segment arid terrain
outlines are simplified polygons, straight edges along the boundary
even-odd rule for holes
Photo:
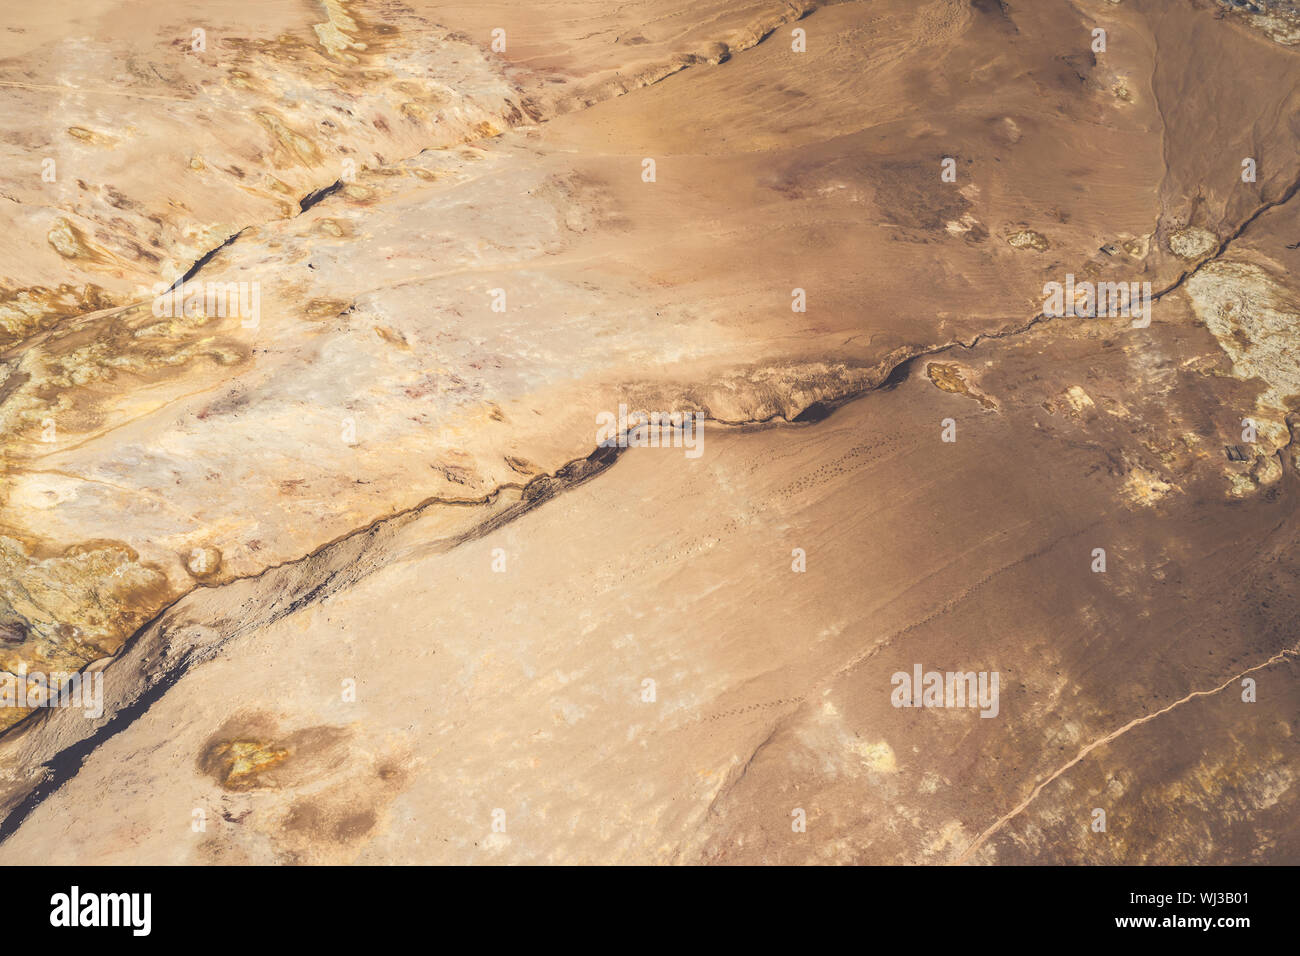
[[[0,862],[87,864],[1179,864],[1300,863],[1300,175],[1300,4],[1267,0],[173,0],[58,0],[6,7],[0,38],[0,675]]]

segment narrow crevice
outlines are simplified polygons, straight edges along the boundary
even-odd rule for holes
[[[1196,265],[1180,274],[1176,280],[1165,288],[1153,294],[1153,300],[1158,300],[1181,287],[1186,281],[1194,276],[1207,265],[1220,259],[1228,250],[1232,243],[1241,238],[1252,224],[1262,215],[1291,201],[1300,191],[1300,178],[1297,178],[1283,193],[1278,199],[1263,203],[1228,236],[1220,242],[1214,254],[1198,261]]]
[[[104,742],[129,726],[152,707],[183,675],[188,668],[189,655],[185,655],[179,664],[160,675],[139,697],[115,713],[108,721],[89,736],[70,745],[57,753],[44,765],[46,772],[40,781],[0,823],[0,844],[6,841],[38,806],[66,782],[78,773],[86,758]]]
[[[197,275],[201,269],[205,266],[221,251],[235,242],[249,227],[245,227],[229,237],[217,246],[205,253],[199,258],[166,290],[170,293],[183,286]]]
[[[436,505],[488,505],[506,490],[520,490],[521,502],[492,517],[454,542],[453,546],[486,535],[560,493],[597,475],[615,462],[622,448],[601,446],[585,458],[575,459],[552,474],[537,476],[524,485],[505,483],[483,496],[471,499],[429,498],[403,510],[385,516],[323,544],[299,558],[267,566],[255,574],[223,581],[219,587],[260,578],[274,571],[308,561],[355,536],[368,533],[389,522],[410,517]],[[877,391],[892,391],[909,379],[917,361],[959,348],[970,351],[986,340],[997,340],[1022,334],[1053,318],[1040,313],[1023,325],[1011,329],[977,334],[968,342],[957,340],[917,351],[898,360],[879,381],[832,398],[813,401],[789,419],[777,412],[765,418],[735,421],[713,418],[703,420],[731,427],[748,427],[781,424],[805,426],[822,422],[840,408]],[[1221,257],[1260,215],[1293,199],[1300,190],[1300,178],[1279,199],[1263,204],[1221,243],[1214,256],[1208,257],[1152,297],[1154,301],[1174,291],[1206,264]],[[140,635],[154,625],[157,619],[193,592],[189,590],[170,603],[128,639],[114,657],[120,658]],[[304,211],[343,187],[343,183],[338,181],[303,198]],[[0,744],[29,726],[41,714],[35,713],[0,732]],[[209,259],[240,236],[238,232],[194,264],[183,279],[191,278]],[[311,601],[299,600],[291,610],[295,610]]]
[[[0,844],[7,840],[42,802],[78,773],[87,757],[106,741],[135,723],[195,665],[214,658],[225,644],[248,631],[253,625],[242,625],[201,651],[185,649],[160,672],[141,674],[145,690],[84,738],[68,745],[43,762],[45,775],[0,822]],[[410,508],[385,517],[323,545],[303,557],[266,568],[252,576],[234,579],[217,587],[261,578],[281,569],[307,563],[344,544],[368,535],[372,540],[380,529],[400,520],[411,520],[425,509],[441,504],[491,504],[506,488],[520,491],[520,500],[442,545],[448,550],[489,534],[542,504],[606,471],[622,454],[618,447],[600,447],[584,458],[575,459],[552,474],[537,476],[521,486],[505,484],[475,502],[428,499]],[[909,378],[916,360],[957,349],[974,349],[980,342],[1022,335],[1051,318],[1041,313],[1012,329],[977,334],[968,342],[956,341],[920,350],[897,361],[879,381],[848,392],[838,398],[813,401],[788,421],[780,415],[750,422],[709,421],[729,425],[755,425],[776,422],[806,426],[827,420],[837,409],[877,390],[890,391]],[[383,562],[340,574],[332,570],[317,581],[309,580],[311,568],[304,568],[303,581],[256,626],[263,627],[322,599],[382,568]],[[1299,179],[1282,196],[1259,207],[1220,243],[1215,253],[1179,275],[1170,285],[1152,295],[1155,301],[1173,292],[1209,263],[1220,259],[1261,215],[1290,201],[1300,190]],[[172,601],[127,640],[108,667],[125,657],[147,634],[166,631],[168,614],[195,591],[191,590]],[[171,287],[171,291],[191,280],[222,251],[252,227],[245,227],[197,259]],[[0,734],[0,742],[8,743],[21,734],[41,732],[39,724],[52,717],[51,711],[37,712]],[[305,196],[300,202],[300,215],[343,188],[343,182],[338,180]],[[962,855],[967,858],[1003,819]],[[1044,782],[1030,799],[1055,778],[1058,774]]]
[[[381,531],[399,521],[410,522],[426,509],[444,503],[433,500],[375,522],[297,560],[268,568],[255,575],[229,582],[218,587],[261,579],[286,568],[328,558],[333,550],[353,545],[359,551],[346,565],[346,570],[330,569],[318,582],[305,574],[293,591],[278,594],[262,618],[231,627],[219,638],[203,646],[180,648],[177,657],[157,671],[141,673],[145,691],[116,711],[97,729],[53,754],[42,763],[43,775],[0,822],[0,844],[4,843],[43,802],[77,774],[86,760],[95,750],[146,714],[192,667],[215,658],[226,644],[256,628],[264,628],[363,579],[386,565],[387,561],[360,561]],[[587,482],[614,464],[623,450],[615,446],[601,446],[588,456],[571,461],[551,475],[538,475],[522,486],[508,486],[520,491],[520,500],[463,533],[447,540],[438,550],[448,551],[483,537],[526,514],[565,491]],[[169,638],[170,617],[180,603],[195,592],[191,590],[166,606],[126,641],[104,670],[128,659],[142,641],[155,634],[164,641]],[[8,742],[28,733],[39,734],[43,723],[56,718],[60,711],[38,710],[0,734],[0,742]],[[483,500],[495,500],[500,489]]]
[[[622,448],[601,446],[586,457],[572,461],[551,475],[539,475],[523,485],[504,483],[482,497],[471,499],[428,498],[409,508],[383,517],[323,544],[302,557],[263,568],[256,574],[229,580],[216,587],[258,579],[277,570],[307,562],[358,535],[370,533],[390,522],[410,517],[436,505],[485,505],[493,503],[504,490],[520,490],[521,500],[453,541],[451,547],[485,536],[559,494],[599,474],[614,463]],[[977,334],[968,342],[959,340],[920,350],[897,361],[879,381],[834,398],[815,400],[788,419],[779,413],[760,419],[734,421],[712,418],[704,421],[740,428],[778,424],[806,426],[827,420],[840,408],[877,391],[892,391],[909,379],[917,361],[959,348],[970,351],[986,340],[997,340],[1023,334],[1053,317],[1040,313],[1023,325],[1011,329]],[[1208,257],[1153,296],[1153,301],[1171,293],[1209,262],[1217,260],[1262,214],[1289,201],[1300,192],[1299,179],[1279,199],[1263,204],[1218,246],[1215,255]],[[121,658],[141,635],[155,625],[161,616],[193,592],[188,591],[171,602],[129,638],[115,657]],[[303,200],[304,211],[343,187],[341,180],[316,191]],[[0,733],[0,743],[27,729],[41,714],[35,713]],[[237,239],[238,233],[194,264],[186,275],[187,280],[223,247]],[[284,613],[292,613],[316,599],[323,585],[306,597],[296,599]]]
[[[223,249],[229,246],[250,229],[273,222],[287,221],[301,215],[325,199],[339,192],[345,185],[341,179],[308,193],[299,202],[299,211],[291,216],[280,219],[271,219],[263,223],[246,225],[219,245],[203,253],[168,289],[169,293],[189,281]],[[643,88],[654,85],[704,60],[688,60],[663,74],[639,86],[614,91],[609,96],[581,104],[579,111],[584,110]],[[758,45],[782,25],[804,19],[817,9],[815,4],[798,9],[795,17],[782,16],[753,42],[728,51],[718,64],[729,60],[734,53],[743,52]],[[398,165],[437,147],[423,147],[415,153],[385,166]],[[495,132],[488,136],[466,139],[454,145],[463,146],[485,139],[497,138],[501,132]],[[135,302],[113,308],[109,314],[118,314],[143,304]],[[525,109],[522,114],[535,124],[548,122],[556,116],[540,118],[533,116]],[[64,321],[72,323],[97,313],[84,313],[67,317]],[[522,103],[526,98],[523,90],[512,86]],[[514,129],[523,124],[507,125],[507,130]]]
[[[345,185],[341,179],[329,185],[314,191],[303,198],[299,203],[300,207],[299,216],[324,199],[338,192]]]

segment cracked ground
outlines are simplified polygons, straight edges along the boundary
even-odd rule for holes
[[[1199,864],[1300,862],[1300,582],[1296,427],[1300,400],[1300,16],[1291,4],[1196,0],[796,0],[188,2],[65,1],[9,12],[0,45],[0,692],[0,861],[70,863],[548,863]],[[899,684],[928,673],[997,679],[988,701],[901,692]],[[1050,284],[1135,289],[1136,314],[1075,297],[1067,311],[1047,306]],[[101,706],[55,706],[40,683],[77,672]],[[689,427],[648,448],[636,411],[686,416]]]

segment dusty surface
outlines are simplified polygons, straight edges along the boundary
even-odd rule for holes
[[[583,3],[268,3],[250,19],[239,2],[148,11],[97,0],[64,23],[39,10],[16,15],[0,42],[6,230],[0,238],[0,668],[103,671],[105,713],[7,707],[0,747],[0,859],[60,862],[1297,862],[1296,457],[1290,433],[1300,406],[1300,232],[1300,68],[1286,4],[1113,2]],[[914,668],[998,674],[997,710],[894,706],[892,677]],[[598,448],[597,423],[623,406],[701,416],[700,448]],[[1044,316],[1044,283],[1150,283],[1149,318]],[[242,305],[158,315],[154,292],[180,279],[242,290]]]

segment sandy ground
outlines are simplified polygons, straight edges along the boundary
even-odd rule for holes
[[[0,37],[2,192],[15,218],[0,240],[0,662],[7,671],[89,668],[105,679],[105,714],[9,707],[0,746],[0,859],[11,862],[1204,862],[1296,862],[1296,682],[1296,375],[1300,73],[1283,8],[1251,17],[1210,2],[577,3],[270,4],[251,20],[239,2],[148,11],[99,0],[66,21],[27,11]],[[705,423],[698,457],[677,448],[598,449],[595,421],[621,406],[698,414]],[[1151,321],[1044,315],[1044,283],[1149,282]],[[895,706],[893,676],[913,669],[998,674],[997,709]],[[181,277],[256,290],[257,314],[157,314],[152,290]]]

